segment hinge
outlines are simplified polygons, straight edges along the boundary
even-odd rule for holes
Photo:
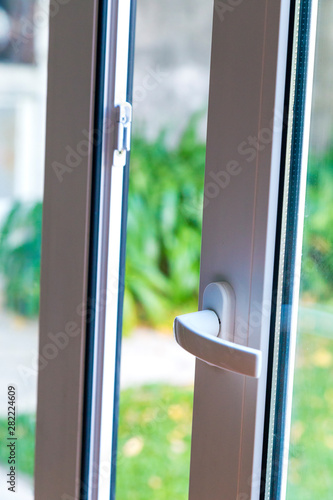
[[[130,103],[127,102],[120,104],[115,107],[117,128],[116,133],[115,150],[120,153],[130,150],[131,134],[132,114],[132,107]]]

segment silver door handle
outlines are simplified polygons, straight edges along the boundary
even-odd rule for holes
[[[228,283],[223,282],[209,284],[204,291],[203,302],[203,311],[177,316],[174,322],[174,331],[175,339],[181,347],[203,361],[211,365],[236,373],[252,377],[259,378],[261,370],[261,354],[259,350],[238,344],[233,342],[234,324],[234,311],[235,303],[234,292]]]

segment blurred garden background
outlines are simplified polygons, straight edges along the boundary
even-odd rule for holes
[[[179,353],[172,339],[172,326],[174,315],[196,310],[198,297],[205,146],[205,133],[208,92],[212,4],[186,0],[181,5],[174,0],[138,0],[138,13],[134,99],[134,129],[131,158],[124,317],[124,351],[120,408],[117,498],[121,500],[186,500],[188,489],[193,381],[193,360]],[[320,7],[302,264],[301,290],[287,498],[293,500],[331,499],[333,487],[333,177],[333,29],[333,7],[329,0],[321,0]],[[35,27],[35,38],[21,57],[8,49],[12,37],[17,43],[19,33],[7,30],[12,18],[27,19],[35,9],[45,9],[46,1],[12,2],[0,1],[0,75],[0,199],[0,309],[1,361],[16,355],[17,366],[30,365],[37,354],[42,203],[43,152],[44,130],[33,125],[45,112],[47,24]],[[22,381],[21,375],[12,373],[21,385],[19,392],[19,468],[29,481],[33,474],[36,394],[36,377],[29,377],[28,388]],[[147,74],[154,75],[156,85],[147,89],[143,83]],[[5,438],[6,425],[0,413],[0,442]],[[146,366],[155,367],[156,379],[144,375]],[[167,352],[169,365],[161,375],[163,360]],[[143,356],[134,364],[131,349]],[[0,463],[7,461],[0,446]],[[32,490],[22,500],[33,498]],[[28,126],[28,140],[22,136]]]

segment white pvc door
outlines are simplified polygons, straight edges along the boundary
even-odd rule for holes
[[[260,494],[265,410],[267,366],[270,330],[280,171],[283,143],[283,127],[285,100],[285,91],[289,93],[288,82],[288,33],[290,18],[290,0],[277,1],[256,0],[249,2],[216,2],[214,13],[207,142],[199,309],[214,309],[214,305],[206,299],[202,305],[203,291],[212,282],[227,282],[234,291],[235,308],[229,328],[223,331],[223,307],[219,335],[231,342],[217,360],[213,357],[205,359],[205,348],[197,345],[185,347],[199,357],[196,363],[190,485],[189,500],[239,500],[258,499]],[[242,365],[247,358],[241,359],[237,370],[235,359],[238,345],[252,348],[257,361],[255,370],[242,375]],[[195,316],[191,324],[195,330]]]

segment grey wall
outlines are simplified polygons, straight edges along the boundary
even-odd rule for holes
[[[169,127],[169,136],[172,142],[176,140],[189,118],[195,111],[207,109],[213,5],[213,0],[138,0],[134,92],[134,130],[144,131],[149,137],[155,137],[161,128]],[[314,149],[321,150],[325,149],[332,143],[333,100],[333,0],[319,0],[319,26],[317,34],[317,54],[312,123],[312,145]],[[203,120],[203,138],[205,133],[205,120]]]
[[[314,150],[321,151],[333,146],[333,4],[332,0],[319,0],[318,27],[317,32],[316,55],[316,59],[314,81],[313,104],[313,112],[311,130],[311,145]]]
[[[207,108],[209,75],[213,4],[213,0],[204,1],[196,0],[138,0],[134,92],[134,129],[144,129],[149,136],[155,136],[160,129],[169,126],[171,138],[175,138],[187,122],[190,115],[195,111]],[[151,77],[153,72],[158,72],[158,77]]]

